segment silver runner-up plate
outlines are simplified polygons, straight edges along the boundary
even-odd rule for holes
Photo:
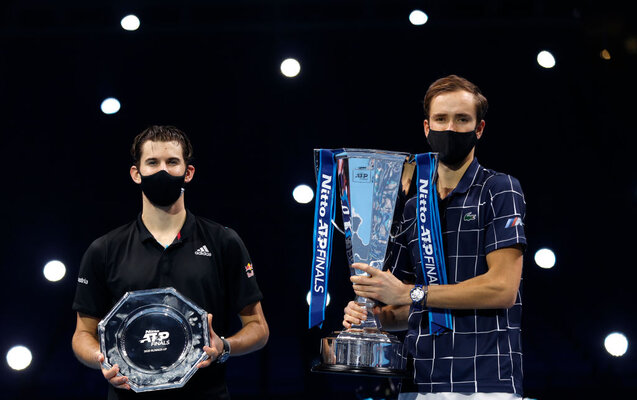
[[[206,312],[173,288],[162,288],[127,292],[98,325],[98,333],[100,341],[100,350],[104,357],[103,367],[109,369],[116,363],[119,367],[119,374],[128,377],[128,383],[133,391],[140,392],[183,387],[190,378],[197,370],[197,364],[208,357],[203,350],[204,345],[209,346],[209,333]]]

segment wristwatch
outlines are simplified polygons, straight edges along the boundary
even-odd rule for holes
[[[219,338],[222,340],[223,344],[223,349],[221,353],[219,355],[216,360],[217,363],[222,363],[226,362],[230,355],[231,348],[229,342],[222,336]]]
[[[428,290],[427,286],[424,286],[420,284],[416,284],[414,288],[410,292],[410,297],[414,305],[418,305],[424,307],[426,303]]]

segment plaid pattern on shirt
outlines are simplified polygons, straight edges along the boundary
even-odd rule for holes
[[[405,352],[409,358],[407,363],[413,378],[403,381],[401,392],[506,392],[522,395],[521,292],[520,286],[513,308],[507,309],[479,310],[451,310],[454,331],[435,336],[428,332],[428,312],[411,308],[405,340]],[[486,255],[492,251],[519,244],[526,245],[523,221],[525,214],[525,200],[518,179],[484,168],[474,158],[458,185],[444,200],[439,200],[448,283],[455,284],[487,272]],[[386,264],[398,278],[424,284],[418,245],[418,226],[415,222],[418,197],[411,197],[404,204],[400,225],[405,234],[399,234],[389,252]]]

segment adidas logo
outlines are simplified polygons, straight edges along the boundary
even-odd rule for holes
[[[212,256],[211,252],[208,249],[206,245],[205,245],[200,248],[196,250],[194,254],[197,255],[205,256],[210,257]]]

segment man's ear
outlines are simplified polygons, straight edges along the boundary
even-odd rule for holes
[[[141,176],[138,169],[134,164],[130,169],[130,174],[131,178],[135,183],[140,184],[141,184]]]
[[[188,183],[193,179],[195,171],[195,167],[192,165],[188,165],[186,169],[185,182]]]
[[[476,135],[478,139],[480,139],[483,133],[485,125],[486,124],[484,120],[481,120],[479,124],[477,125],[476,130]]]
[[[429,131],[430,130],[429,123],[427,119],[426,118],[423,122],[423,125],[426,138],[428,137]]]

